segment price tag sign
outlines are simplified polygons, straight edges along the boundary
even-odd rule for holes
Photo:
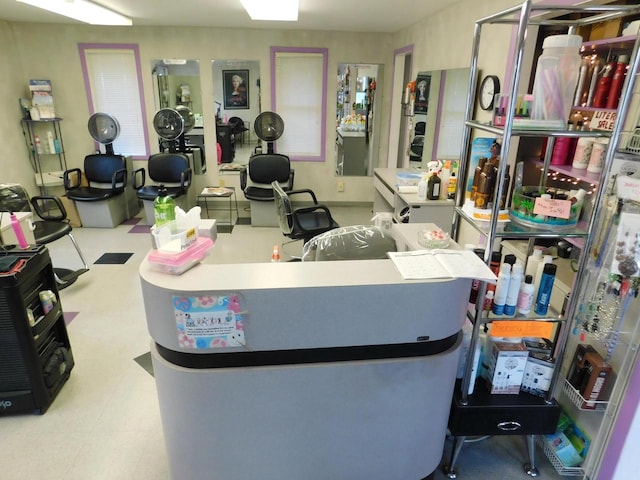
[[[621,199],[640,200],[640,179],[635,178],[631,177],[621,176],[617,176],[616,182],[617,196]]]
[[[531,321],[494,321],[491,325],[491,335],[495,337],[529,337],[552,338],[553,328],[553,324],[549,322]]]
[[[594,113],[590,122],[590,127],[591,129],[607,131],[612,131],[617,117],[617,112],[608,111],[604,110],[598,110],[594,112]]]
[[[571,203],[569,200],[565,200],[542,198],[536,198],[533,213],[537,215],[541,215],[565,219],[569,219],[571,211]]]

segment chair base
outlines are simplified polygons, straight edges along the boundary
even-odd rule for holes
[[[278,227],[279,225],[278,214],[273,200],[269,201],[260,201],[250,200],[251,223],[252,227]]]
[[[126,196],[122,194],[103,201],[88,202],[74,201],[83,227],[112,228],[117,226],[127,219],[128,210]]]
[[[144,220],[145,224],[150,225],[155,225],[154,206],[154,202],[150,200],[142,200],[143,204],[145,217]],[[181,197],[174,198],[175,206],[182,208],[186,213],[190,208],[190,199],[185,195],[179,196]]]

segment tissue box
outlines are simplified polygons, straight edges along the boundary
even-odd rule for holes
[[[158,227],[155,225],[151,228],[151,232],[153,240],[153,244],[156,249],[162,252],[169,253],[178,253],[184,251],[196,242],[198,235],[198,229],[197,225],[182,227],[178,227],[176,221],[172,221]]]
[[[177,253],[169,253],[158,250],[154,250],[150,252],[147,258],[150,266],[153,270],[176,275],[180,275],[202,261],[206,256],[214,243],[211,239],[203,237],[196,237],[195,241],[189,248]]]

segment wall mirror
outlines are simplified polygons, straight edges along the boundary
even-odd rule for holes
[[[376,99],[376,91],[381,89],[381,83],[383,65],[352,63],[338,63],[337,82],[336,146],[336,176],[368,176],[372,175],[379,144],[379,118],[381,107]]]
[[[412,118],[409,147],[409,158],[411,166],[426,169],[427,163],[433,160],[459,160],[460,158],[466,101],[468,94],[470,68],[461,68],[445,70],[421,71],[416,75],[416,84],[414,114]]]
[[[260,62],[256,60],[212,60],[212,72],[217,140],[222,149],[222,162],[246,164],[255,147],[260,141],[255,135],[253,128],[253,121],[261,112],[260,66]]]
[[[186,133],[184,137],[190,152],[194,154],[194,174],[206,174],[204,135],[204,125],[199,61],[186,59],[161,59],[152,61],[152,73],[156,111],[165,108],[174,108],[178,106],[185,106],[190,109],[194,116],[194,127]],[[165,148],[159,138],[161,152]]]

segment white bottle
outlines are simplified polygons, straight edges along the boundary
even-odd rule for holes
[[[531,275],[535,281],[538,266],[543,260],[542,254],[542,250],[535,247],[532,253],[527,260],[526,267],[524,275]]]
[[[424,176],[423,175],[418,184],[418,190],[417,195],[420,200],[426,200],[427,194],[427,181],[426,181]]]
[[[517,309],[519,314],[526,315],[531,311],[533,303],[534,297],[535,287],[533,283],[533,275],[526,275],[523,283],[522,283],[518,297]]]
[[[495,315],[503,315],[509,286],[511,271],[511,265],[507,263],[503,263],[500,269],[497,283],[494,295],[493,306],[492,310]]]
[[[537,294],[539,288],[540,282],[544,268],[544,265],[548,263],[552,263],[553,257],[550,255],[544,255],[543,259],[540,263],[537,268],[536,275],[534,278],[534,283],[535,287],[534,294],[534,302]]]
[[[512,267],[504,310],[504,314],[511,316],[515,315],[519,292],[523,278],[523,266],[520,262],[516,262]]]

